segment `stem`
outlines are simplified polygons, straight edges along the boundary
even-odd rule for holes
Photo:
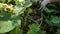
[[[40,25],[42,25],[43,21],[43,11],[41,9],[41,21]]]

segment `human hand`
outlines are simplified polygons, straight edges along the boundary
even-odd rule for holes
[[[45,7],[49,2],[50,4],[50,0],[43,0],[41,4],[42,7]]]

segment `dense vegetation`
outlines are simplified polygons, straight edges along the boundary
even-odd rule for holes
[[[34,0],[0,0],[0,34],[60,34],[60,3],[59,2],[57,3],[52,3],[47,5],[47,6],[40,10],[39,7],[40,9],[40,5],[42,0],[36,0],[38,1]]]

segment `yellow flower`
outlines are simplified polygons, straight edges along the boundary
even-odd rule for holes
[[[7,4],[3,4],[3,8],[7,8],[8,5]]]
[[[10,9],[8,10],[13,11],[13,9],[14,9],[12,5],[10,6],[8,6],[7,9]]]
[[[6,9],[10,9],[8,10],[13,11],[14,7],[13,9],[13,5],[8,6],[7,4],[3,4],[3,8]]]

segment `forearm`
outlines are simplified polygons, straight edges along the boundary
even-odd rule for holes
[[[49,3],[60,2],[60,0],[43,0],[41,4],[43,7],[47,5]]]
[[[50,3],[55,2],[60,2],[60,0],[50,0]]]

